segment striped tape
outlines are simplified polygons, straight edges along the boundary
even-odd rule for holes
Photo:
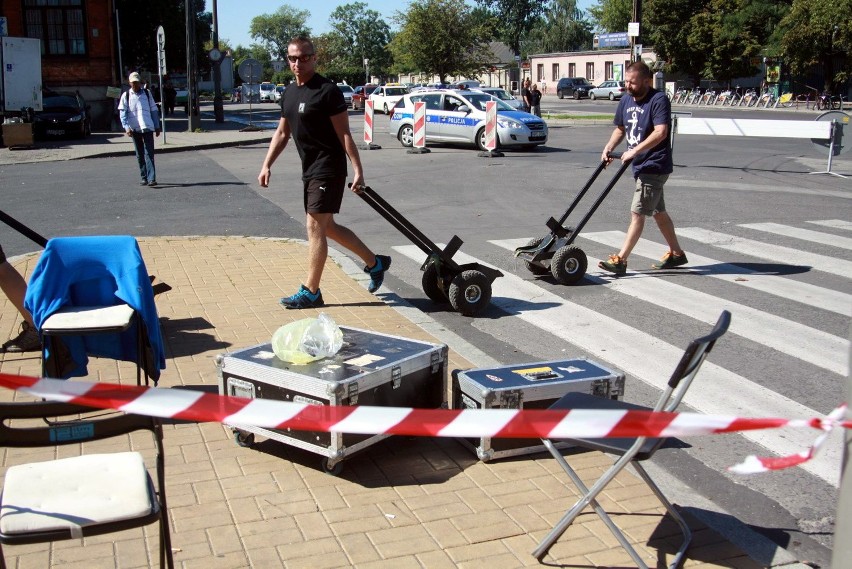
[[[357,406],[329,406],[224,396],[187,390],[26,377],[0,373],[0,386],[21,391],[40,398],[169,419],[308,431],[441,437],[540,438],[560,439],[581,438],[680,437],[788,427],[819,429],[823,431],[809,450],[786,457],[768,458],[750,457],[730,470],[742,474],[762,472],[795,466],[812,459],[834,427],[852,428],[852,421],[842,420],[846,411],[845,403],[826,417],[803,420],[775,418],[741,418],[729,416],[625,410],[544,410],[470,409],[460,410]]]

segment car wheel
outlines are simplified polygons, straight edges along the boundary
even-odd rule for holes
[[[564,98],[564,94],[563,91],[559,90],[557,91],[557,95],[560,100]]]
[[[413,127],[410,125],[403,125],[400,129],[398,133],[398,138],[403,147],[413,147]]]
[[[592,101],[596,100],[596,95],[594,93],[590,93],[589,97]]]
[[[575,100],[579,100],[580,98],[580,94],[579,90],[575,90],[573,95]]]
[[[485,127],[483,127],[476,133],[476,144],[480,151],[489,151],[485,146]],[[496,141],[495,150],[499,148],[500,144],[499,137],[495,134]]]
[[[609,93],[609,99],[610,101],[614,101],[615,99],[615,95],[613,93]]]

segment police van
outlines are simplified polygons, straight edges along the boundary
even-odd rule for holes
[[[390,134],[398,139],[403,147],[412,147],[414,138],[414,103],[423,101],[426,105],[425,139],[427,143],[432,142],[472,144],[485,151],[485,135],[486,103],[496,101],[497,146],[502,148],[513,147],[532,149],[546,143],[548,138],[548,127],[540,117],[515,109],[493,96],[480,91],[464,90],[437,90],[432,91],[421,91],[403,96],[392,110],[390,120]]]

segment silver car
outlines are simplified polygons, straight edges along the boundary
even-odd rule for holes
[[[337,86],[342,91],[347,108],[352,106],[352,97],[354,90],[350,85],[343,83],[338,83]]]
[[[412,147],[414,138],[414,103],[423,101],[426,105],[425,142],[472,144],[485,151],[485,133],[486,103],[493,101],[497,104],[497,146],[503,148],[509,147],[534,148],[547,142],[548,130],[546,123],[539,117],[513,108],[499,99],[481,91],[467,90],[442,90],[417,92],[403,96],[390,113],[390,134],[398,139],[403,147]]]
[[[482,91],[495,97],[517,110],[522,110],[523,106],[523,101],[517,99],[507,92],[505,89],[496,87],[478,87],[476,90]]]
[[[589,90],[589,99],[594,100],[600,98],[608,98],[610,101],[620,99],[626,90],[624,81],[607,80],[601,83],[600,85]]]

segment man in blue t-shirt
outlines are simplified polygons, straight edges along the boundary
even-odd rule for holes
[[[335,222],[334,215],[340,211],[347,174],[347,156],[353,167],[352,191],[361,192],[365,186],[361,161],[350,131],[348,114],[342,91],[332,82],[316,72],[316,57],[314,45],[309,38],[301,36],[289,40],[287,58],[297,81],[283,92],[281,103],[282,111],[277,129],[272,138],[258,178],[261,187],[268,187],[271,175],[271,167],[292,137],[302,162],[303,191],[309,251],[308,276],[298,291],[291,296],[280,299],[280,304],[289,309],[320,308],[324,303],[319,286],[328,252],[327,238],[331,238],[360,257],[365,263],[364,271],[370,275],[369,292],[375,292],[381,286],[385,272],[391,265],[391,257],[384,255],[375,255],[352,230]]]
[[[599,262],[600,268],[618,275],[626,274],[627,260],[643,231],[646,217],[652,215],[669,247],[668,251],[659,262],[651,266],[656,269],[669,269],[681,266],[688,262],[684,252],[679,245],[672,220],[666,211],[663,195],[664,184],[673,170],[673,164],[670,140],[671,132],[671,105],[665,94],[652,88],[652,73],[644,62],[636,62],[629,65],[625,74],[625,85],[629,95],[621,98],[614,119],[615,128],[603,151],[601,159],[609,164],[613,159],[609,154],[626,138],[629,149],[620,156],[623,162],[631,160],[636,186],[631,207],[631,220],[623,246],[617,254],[610,255],[608,260]]]

